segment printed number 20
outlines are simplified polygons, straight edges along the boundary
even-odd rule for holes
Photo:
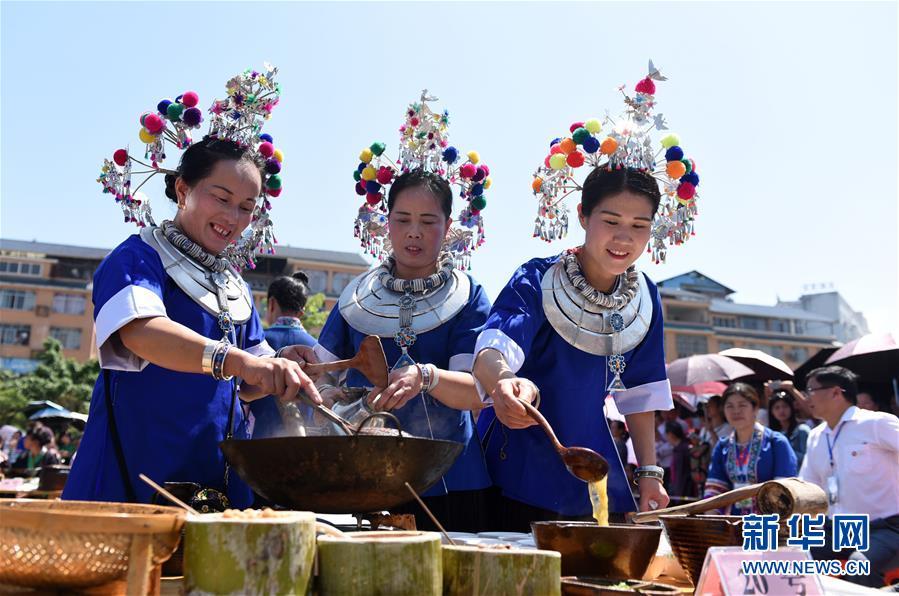
[[[744,576],[745,582],[744,590],[743,595],[763,594],[768,594],[768,584],[766,578],[763,576],[753,575],[751,576]],[[750,587],[750,578],[753,585]]]

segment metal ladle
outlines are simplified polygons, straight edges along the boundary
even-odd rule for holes
[[[529,403],[523,400],[519,400],[529,415],[539,424],[550,439],[557,452],[570,473],[579,479],[586,482],[595,482],[601,480],[608,474],[609,465],[605,458],[598,453],[590,449],[582,447],[566,447],[561,444],[551,426],[539,411]]]

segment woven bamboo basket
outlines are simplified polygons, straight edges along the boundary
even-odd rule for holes
[[[708,549],[713,546],[739,546],[743,544],[742,535],[743,518],[739,516],[711,515],[687,516],[662,515],[661,519],[671,547],[679,563],[687,573],[693,585],[697,585]],[[789,535],[787,520],[779,521],[778,542],[780,546],[785,546]]]
[[[179,509],[164,506],[100,502],[0,499],[0,583],[32,588],[77,589],[98,586],[127,577],[127,593],[132,594],[147,594],[151,570],[169,558],[177,546],[186,514]]]

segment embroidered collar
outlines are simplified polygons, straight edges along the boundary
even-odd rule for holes
[[[301,319],[296,317],[286,316],[280,316],[282,317],[277,317],[275,322],[271,327],[284,327],[304,329]]]

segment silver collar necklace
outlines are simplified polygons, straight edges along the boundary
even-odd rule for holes
[[[218,257],[211,254],[189,238],[170,220],[164,220],[161,226],[164,235],[174,246],[189,256],[202,265],[211,270],[218,273],[223,273],[229,266],[227,259]]]
[[[584,298],[591,303],[602,308],[613,310],[619,310],[631,302],[637,294],[638,288],[638,273],[635,266],[631,265],[624,274],[618,276],[613,292],[609,294],[604,293],[590,285],[584,275],[577,257],[578,249],[566,251],[563,257],[563,264],[566,275],[574,287],[578,289]]]

